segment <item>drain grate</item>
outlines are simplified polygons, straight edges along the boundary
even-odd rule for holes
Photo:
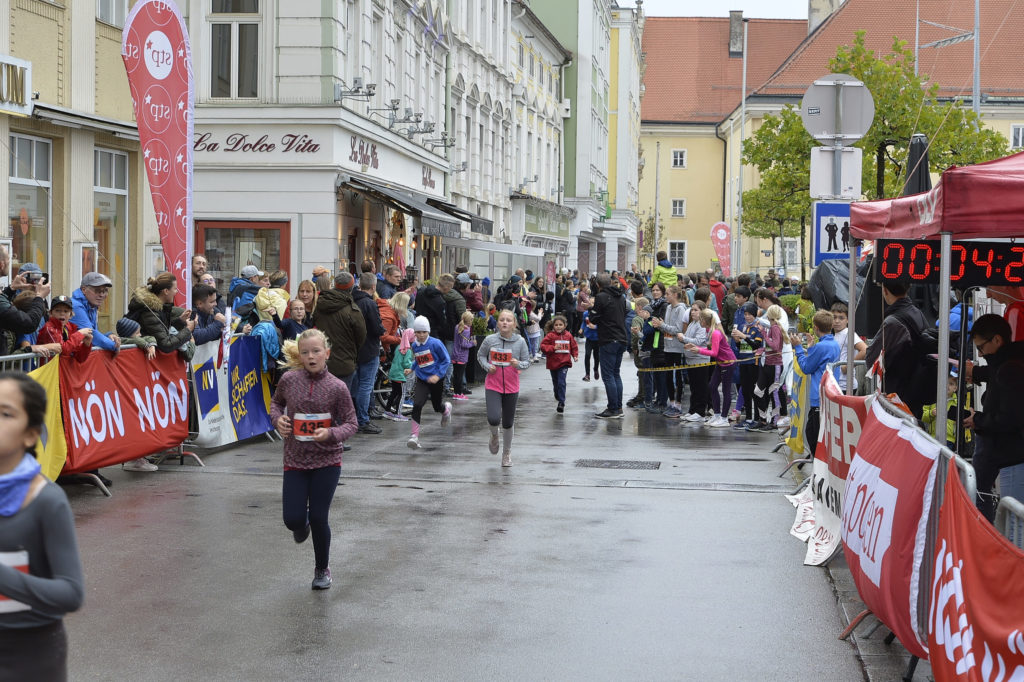
[[[580,459],[574,462],[574,466],[578,468],[624,469],[633,470],[656,470],[660,469],[660,461],[618,460]]]

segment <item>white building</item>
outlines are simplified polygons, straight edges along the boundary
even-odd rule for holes
[[[421,279],[439,275],[444,238],[462,235],[464,219],[426,203],[443,204],[449,165],[438,142],[445,117],[444,79],[451,32],[444,7],[429,0],[342,0],[330,3],[295,2],[272,3],[268,0],[184,0],[192,43],[197,92],[194,199],[197,251],[205,253],[216,276],[227,282],[250,262],[266,270],[283,269],[290,273],[293,286],[317,265],[355,270],[361,260],[417,265]]]
[[[570,223],[576,212],[561,203],[564,189],[563,166],[563,122],[571,114],[571,101],[563,96],[564,70],[572,61],[572,56],[527,6],[519,4],[512,23],[510,53],[513,78],[512,135],[514,153],[511,158],[509,187],[512,198],[511,239],[513,243],[543,249],[545,263],[554,262],[557,268],[567,266],[570,248]]]

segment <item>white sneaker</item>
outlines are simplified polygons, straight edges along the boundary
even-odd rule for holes
[[[689,422],[695,423],[704,422],[703,417],[696,413],[692,413],[683,418]]]
[[[791,426],[790,418],[787,416],[781,417],[774,423],[777,428],[783,428]]]
[[[715,416],[707,425],[710,427],[720,428],[721,427],[728,427],[729,423],[728,419],[720,416]]]
[[[446,426],[450,423],[452,410],[452,406],[451,402],[444,402],[444,411],[442,415],[441,422],[442,427]]]
[[[498,433],[492,433],[490,437],[489,444],[489,450],[491,454],[497,454],[499,450],[499,437]]]
[[[139,459],[132,460],[123,464],[123,470],[141,472],[152,472],[158,470],[158,466],[154,465],[143,458],[137,458]]]
[[[512,465],[511,458],[511,454],[509,450],[507,450],[502,453],[502,458],[501,467],[511,467]]]
[[[407,444],[408,448],[413,449],[420,449],[421,447],[419,441],[418,436],[413,435],[408,439]]]

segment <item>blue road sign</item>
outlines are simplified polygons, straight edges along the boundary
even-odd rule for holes
[[[812,253],[812,266],[817,267],[823,260],[834,259],[845,259],[849,258],[850,230],[850,203],[837,201],[832,202],[821,201],[813,203]],[[855,255],[859,259],[859,248]]]

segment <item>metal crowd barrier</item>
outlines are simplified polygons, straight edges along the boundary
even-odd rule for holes
[[[1024,550],[1024,503],[1012,497],[1002,497],[996,510],[995,526],[999,532],[1018,548]]]
[[[40,366],[39,359],[44,356],[34,353],[19,353],[11,355],[0,356],[0,371],[19,371],[27,373],[36,369]]]

